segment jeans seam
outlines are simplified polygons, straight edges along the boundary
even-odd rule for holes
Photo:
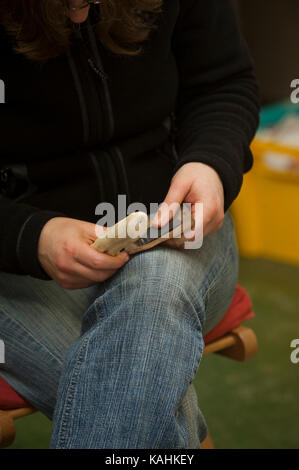
[[[228,257],[228,253],[227,252],[223,263],[221,263],[221,267],[218,271],[217,269],[217,274],[215,277],[214,275],[211,283],[204,294],[203,297],[204,302],[206,302],[206,298],[207,298],[210,292],[218,281],[221,276],[220,275],[223,271],[229,256]],[[228,247],[230,248],[226,251],[231,251],[231,247]]]
[[[181,401],[181,404],[184,397],[187,392],[188,388],[193,382],[194,380],[200,365],[203,355],[203,348],[204,350],[203,343],[202,329],[201,331],[197,330],[197,332],[201,345],[195,359],[193,368],[192,373],[192,377],[190,380],[184,395]],[[190,435],[188,425],[186,419],[185,420],[185,426],[187,441],[187,448],[189,448]]]
[[[200,364],[202,357],[203,350],[203,346],[202,343],[197,354],[196,355],[192,369],[190,374],[191,378],[189,378],[189,382],[188,385],[186,380],[186,382],[187,386],[185,391],[180,401],[177,405],[175,412],[175,417],[178,410],[184,398],[189,386],[192,384]],[[188,448],[189,440],[190,438],[189,433],[189,429],[186,420],[185,421],[185,427],[183,431],[184,440],[186,444],[186,448]],[[159,441],[162,437],[165,431],[165,425],[164,428],[160,429],[160,431],[156,438],[156,442],[160,442]],[[197,335],[199,339],[199,342],[201,342],[201,333],[198,329],[194,329],[194,333],[196,331]]]
[[[74,399],[77,380],[79,375],[83,360],[90,338],[88,335],[84,340],[79,350],[77,359],[71,375],[70,382],[68,389],[66,393],[65,405],[62,414],[60,430],[59,430],[57,442],[57,448],[63,448],[63,447],[69,427],[68,425]]]
[[[233,236],[230,237],[230,242],[228,246],[223,259],[225,260],[220,264],[220,269],[215,270],[217,274],[211,277],[213,278],[211,283],[203,296],[204,303],[210,291],[214,286],[220,277],[219,274],[223,274],[222,273],[224,269],[224,266],[226,266],[227,261],[232,248],[233,243],[232,242],[234,239],[234,231],[233,229],[231,233]],[[232,220],[230,217],[230,219],[232,225]]]
[[[230,243],[226,251],[225,255],[224,260],[221,264],[220,269],[216,270],[217,274],[213,276],[212,277],[212,281],[211,283],[203,295],[203,301],[205,305],[206,305],[209,295],[211,291],[217,283],[227,263],[230,253],[231,255],[232,249],[232,244]],[[205,327],[205,325],[204,324],[203,327],[203,331]]]

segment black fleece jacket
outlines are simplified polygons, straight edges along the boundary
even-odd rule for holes
[[[243,173],[251,169],[252,161],[249,145],[257,128],[259,107],[257,85],[249,52],[239,31],[231,0],[164,0],[163,13],[158,17],[157,28],[146,43],[142,54],[136,57],[118,56],[106,50],[97,39],[90,21],[86,22],[74,36],[71,48],[63,55],[43,63],[33,62],[13,52],[12,42],[0,26],[0,77],[5,83],[6,103],[0,105],[0,150],[1,168],[0,225],[0,270],[47,279],[37,259],[37,246],[40,233],[44,225],[50,218],[60,215],[96,222],[95,208],[98,203],[105,201],[116,204],[118,194],[127,194],[127,202],[143,202],[148,208],[150,202],[162,202],[167,192],[172,175],[185,163],[194,161],[206,163],[217,171],[223,183],[226,211],[241,189]]]

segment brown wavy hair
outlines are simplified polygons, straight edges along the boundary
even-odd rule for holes
[[[69,47],[72,28],[70,20],[66,14],[67,0],[0,0],[0,22],[9,34],[13,37],[16,51],[23,54],[32,60],[46,60],[61,55]],[[151,30],[155,28],[154,18],[162,11],[163,0],[104,0],[100,7],[100,13],[96,27],[99,38],[104,47],[116,54],[137,55],[142,51],[142,43],[149,38]]]

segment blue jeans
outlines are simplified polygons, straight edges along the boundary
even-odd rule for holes
[[[163,246],[132,256],[129,262],[107,281],[87,289],[72,291],[64,290],[53,281],[45,281],[4,273],[0,273],[0,338],[5,341],[6,363],[1,366],[0,373],[18,392],[53,421],[51,448],[66,448],[155,449],[196,448],[207,433],[205,421],[198,408],[192,382],[200,363],[204,346],[203,336],[219,322],[225,313],[233,296],[238,274],[238,257],[233,226],[230,215],[226,214],[222,228],[206,238],[201,249],[191,250],[177,250]]]

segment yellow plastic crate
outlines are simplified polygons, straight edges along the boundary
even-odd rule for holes
[[[231,212],[234,220],[239,248],[240,255],[247,257],[261,257],[288,263],[299,265],[299,150],[261,141],[257,137],[252,144],[252,150],[254,157],[254,168],[244,176],[244,182],[240,194],[231,207]]]

